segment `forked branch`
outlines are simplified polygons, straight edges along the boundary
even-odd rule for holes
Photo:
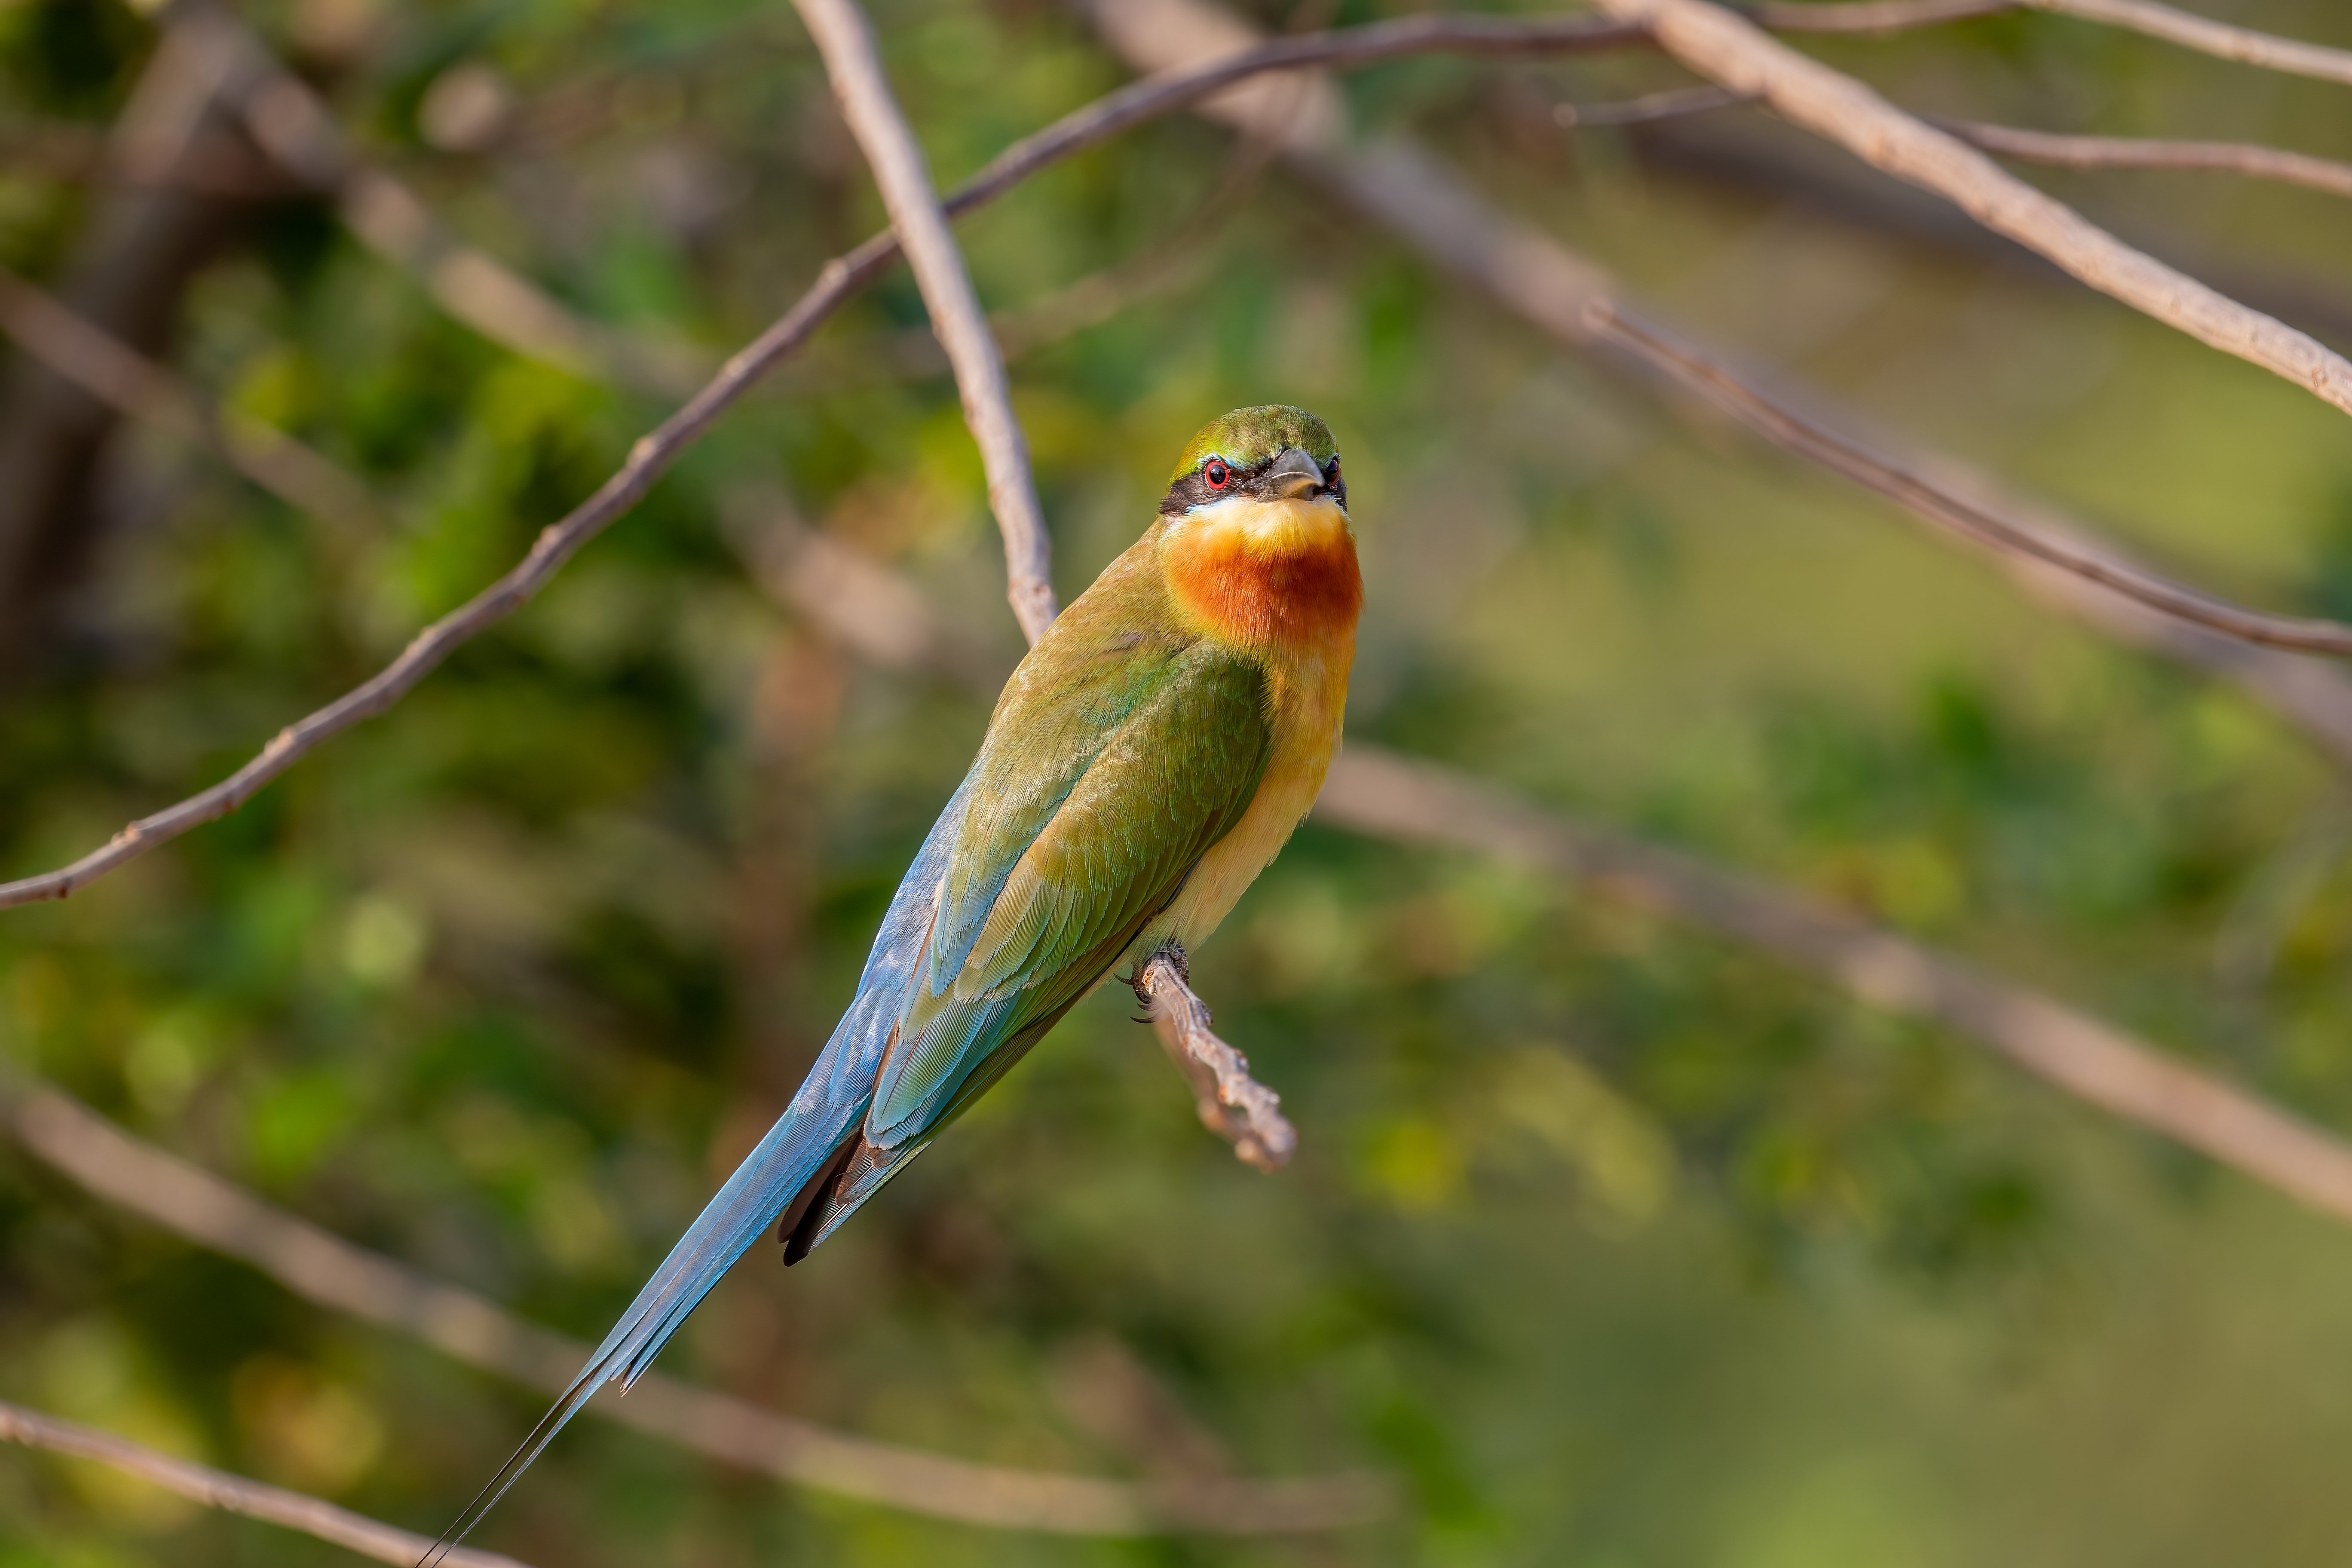
[[[1605,13],[1648,28],[1656,42],[1688,68],[1731,91],[1757,95],[1782,116],[1840,144],[1874,167],[1946,197],[1985,226],[2032,249],[2089,285],[2179,331],[2305,387],[2343,412],[2352,413],[2352,363],[2308,335],[2246,306],[2124,243],[2054,198],[2006,172],[1974,147],[1897,109],[1861,82],[1788,47],[1740,16],[1708,0],[1595,0]]]
[[[1929,122],[1981,151],[2049,165],[2084,171],[2123,169],[2210,171],[2295,184],[2341,196],[2352,196],[2352,163],[2255,144],[2169,139],[2061,134],[2015,127],[1937,117]]]
[[[2221,23],[2149,0],[2020,0],[2030,7],[2125,28],[2222,58],[2282,72],[2352,85],[2352,52]]]

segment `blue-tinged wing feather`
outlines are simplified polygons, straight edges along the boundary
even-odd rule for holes
[[[1033,760],[1024,738],[1000,746],[994,730],[972,776],[982,784],[942,888],[935,937],[885,1058],[863,1132],[879,1151],[930,1136],[968,1097],[962,1086],[978,1072],[982,1088],[1099,980],[1142,928],[1173,899],[1201,856],[1235,824],[1258,787],[1270,749],[1264,671],[1254,663],[1200,643],[1124,669],[1114,693],[1076,689],[1066,704],[1087,714],[1082,741]],[[1051,795],[1047,810],[1028,804]]]

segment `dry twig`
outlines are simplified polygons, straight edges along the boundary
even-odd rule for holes
[[[2220,58],[2282,72],[2352,85],[2352,50],[2330,47],[2220,23],[2148,0],[2018,0],[2030,7],[2123,27]]]
[[[149,1448],[116,1435],[6,1403],[0,1403],[0,1439],[110,1466],[204,1505],[302,1532],[375,1560],[408,1567],[434,1544],[425,1538],[308,1495],[261,1483]],[[514,1558],[478,1550],[459,1549],[445,1560],[456,1568],[526,1568]]]
[[[1079,1535],[1138,1535],[1171,1532],[1240,1534],[1319,1531],[1364,1522],[1389,1511],[1393,1500],[1384,1480],[1363,1473],[1273,1480],[1223,1477],[1153,1485],[978,1464],[835,1431],[654,1372],[638,1380],[626,1397],[599,1397],[587,1411],[664,1437],[721,1462],[907,1511],[986,1526]],[[0,1081],[0,1117],[27,1150],[84,1188],[205,1247],[251,1264],[306,1300],[420,1340],[457,1360],[544,1391],[568,1385],[590,1347],[518,1317],[477,1294],[357,1247],[127,1132],[66,1095],[40,1085]]]
[[[1453,772],[1353,745],[1335,763],[1316,812],[1323,821],[1391,839],[1444,844],[1550,871],[1638,908],[1723,934],[1820,975],[1872,1006],[1932,1022],[1989,1047],[2074,1097],[2179,1142],[2337,1220],[2352,1221],[2352,1147],[2333,1134],[2086,1014],[1802,896],[1713,867],[1676,851],[1561,820]]]
[[[1171,944],[1152,955],[1129,980],[1164,1049],[1193,1088],[1197,1112],[1203,1125],[1233,1145],[1236,1158],[1268,1173],[1286,1165],[1297,1147],[1297,1131],[1279,1111],[1279,1096],[1253,1079],[1245,1057],[1213,1031],[1210,1009],[1190,987],[1188,961],[1183,950]]]
[[[1915,514],[1994,552],[2055,567],[2179,621],[2257,646],[2336,656],[2352,655],[2352,626],[2320,618],[2274,616],[2251,611],[2138,568],[2115,553],[2087,546],[1951,492],[1870,445],[1802,414],[1787,400],[1775,398],[1623,304],[1603,295],[1585,300],[1583,312],[1594,341],[1622,351],[1775,442],[1901,504]]]
[[[1787,0],[1769,0],[1742,10],[1760,25],[1777,31],[1874,35],[1984,16],[2016,9],[2027,0],[1846,0],[1843,3],[1790,3]]]
[[[2337,195],[2352,195],[2352,163],[2258,144],[2171,139],[2068,134],[1937,116],[1922,116],[1923,121],[1979,150],[2025,161],[2081,171],[2127,170],[2219,172],[2299,185]],[[1561,103],[1553,111],[1556,121],[1566,128],[1632,126],[1688,117],[1759,101],[1754,96],[1714,86],[1664,90],[1627,100],[1586,105]]]
[[[1003,538],[1008,565],[1008,598],[1025,636],[1034,645],[1059,612],[1050,576],[1050,544],[1030,468],[1025,437],[1013,410],[1003,362],[933,185],[927,161],[897,104],[879,61],[871,27],[855,0],[795,0],[818,47],[848,125],[864,152],[957,381],[966,422],[982,453],[991,503]]]
[[[1696,72],[1735,92],[1758,95],[1780,114],[1836,142],[1888,174],[1945,196],[1979,222],[2043,256],[2085,283],[2214,347],[2302,385],[2336,407],[2352,414],[2352,363],[2315,340],[2133,248],[1955,138],[1895,108],[1868,87],[1781,44],[1737,15],[1706,0],[1595,0],[1611,16],[1648,28],[1658,44]]]
[[[2060,134],[2027,129],[1937,117],[1928,122],[1956,138],[1988,153],[2075,170],[2137,169],[2215,171],[2296,184],[2338,195],[2352,195],[2352,163],[2255,144],[2162,139]]]

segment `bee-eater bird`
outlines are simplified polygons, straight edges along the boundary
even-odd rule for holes
[[[972,766],[936,822],[888,907],[853,1000],[796,1097],[673,1249],[555,1405],[444,1541],[454,1546],[607,1379],[632,1384],[727,1269],[772,1226],[791,1264],[807,1256],[1116,968],[1206,939],[1291,834],[1316,798],[1339,739],[1362,591],[1338,449],[1322,419],[1278,405],[1237,410],[1206,426],[1183,451],[1154,521],[1047,630],[1008,680]]]

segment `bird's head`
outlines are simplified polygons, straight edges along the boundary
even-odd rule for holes
[[[1175,516],[1234,501],[1259,503],[1289,500],[1327,500],[1344,513],[1347,495],[1337,444],[1323,420],[1305,410],[1283,405],[1236,409],[1210,423],[1196,434],[1179,460],[1160,509],[1162,515]]]
[[[1162,502],[1161,560],[1178,605],[1206,635],[1267,652],[1318,653],[1351,641],[1362,592],[1339,451],[1324,421],[1301,408],[1269,405],[1234,410],[1202,428],[1183,451]]]

